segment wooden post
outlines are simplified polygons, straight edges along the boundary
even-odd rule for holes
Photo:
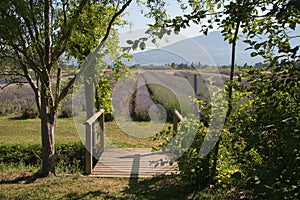
[[[194,74],[194,91],[195,99],[199,98],[198,97],[197,92],[198,94],[198,78],[197,74]],[[197,109],[198,110],[197,106],[197,102],[195,102],[194,105],[194,113],[196,117],[198,113]]]
[[[105,146],[104,139],[105,141],[104,130],[104,122],[105,118],[104,116],[104,112],[100,115],[99,119],[100,131],[100,150],[101,152],[104,151]]]
[[[98,119],[100,123],[100,129],[101,147],[104,151],[104,109],[102,109],[96,113],[83,123],[86,127],[86,144],[85,169],[85,173],[87,174],[91,174],[93,165],[93,128],[95,124],[95,121]]]
[[[87,174],[91,174],[92,170],[92,125],[87,123],[85,124],[86,126],[86,145],[85,162],[85,173]]]
[[[197,95],[198,89],[198,78],[197,74],[194,74],[194,89],[195,95]]]
[[[95,111],[94,100],[94,86],[92,82],[92,77],[90,74],[86,74],[85,77],[84,85],[85,87],[85,94],[86,112],[86,119],[88,119],[92,117]],[[94,125],[91,123],[90,122],[91,128],[91,138],[92,142],[91,144],[93,151],[91,151],[92,155],[93,155],[95,150],[96,144],[96,140],[95,125]]]
[[[176,114],[176,110],[177,112],[176,108],[173,112],[173,133],[177,132],[178,130],[178,118]]]

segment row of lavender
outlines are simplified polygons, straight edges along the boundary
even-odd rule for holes
[[[35,118],[39,116],[34,96],[34,93],[30,86],[26,84],[22,86],[12,85],[8,86],[5,88],[0,90],[0,115],[4,115],[13,114],[21,118]],[[60,117],[68,117],[72,116],[72,112],[71,97],[67,97],[62,104],[62,108],[60,112]]]
[[[136,74],[135,79],[130,79],[123,81],[125,82],[120,84],[123,86],[118,89],[116,88],[114,92],[115,98],[113,98],[114,110],[123,112],[123,114],[131,116],[131,118],[137,121],[150,121],[149,110],[154,103],[150,98],[150,94],[144,80],[140,75]],[[0,91],[0,115],[4,115],[13,114],[22,118],[35,118],[39,116],[35,101],[33,90],[26,84],[21,87],[15,85],[11,85],[1,90]],[[71,117],[73,113],[72,108],[71,96],[69,96],[62,102],[62,107],[60,113],[60,117]],[[124,108],[130,112],[125,113]],[[127,102],[127,105],[123,104]]]
[[[134,97],[134,111],[132,114],[132,118],[137,121],[150,121],[149,111],[151,107],[152,105],[153,107],[154,103],[151,98],[150,95],[149,91],[146,85],[145,81],[143,77],[139,75],[138,77],[136,91]]]
[[[197,77],[197,94],[198,98],[209,101],[210,99],[211,94],[210,93],[216,89],[214,88],[223,88],[225,84],[229,81],[230,77],[230,70],[226,69],[213,69],[209,71],[200,72],[196,73],[194,72],[180,71],[176,71],[175,70],[174,75],[179,77],[183,77],[187,79],[194,88],[194,84],[195,76]],[[247,82],[245,78],[241,78],[240,80],[240,84],[246,87],[247,83]],[[236,71],[234,74],[235,78],[239,75],[241,75],[241,71]]]
[[[34,94],[32,90],[28,85],[23,85],[25,86],[21,87],[14,85],[10,85],[0,91],[0,115],[13,114],[15,114],[25,118],[34,118],[38,116],[37,108],[35,103]]]
[[[117,85],[114,86],[114,89],[112,99],[114,117],[125,120],[143,121],[147,121],[151,120],[149,114],[150,109],[154,104],[150,96],[150,94],[143,77],[138,74],[134,74],[136,75],[132,78],[119,81]]]
[[[150,121],[149,110],[156,103],[161,104],[167,112],[168,118],[171,119],[172,117],[173,110],[176,109],[183,113],[192,113],[193,108],[190,97],[194,96],[192,85],[187,77],[192,77],[193,74],[181,72],[175,72],[175,76],[172,74],[168,74],[160,72],[148,72],[150,71],[139,74],[135,74],[134,78],[125,80],[115,87],[113,97],[113,102],[114,111],[116,111],[124,116],[130,116],[131,119],[138,121]],[[33,93],[31,89],[28,85],[24,85],[23,87],[11,86],[0,91],[0,115],[10,114],[11,113],[19,115],[25,118],[32,118],[38,116]],[[60,116],[71,117],[72,115],[71,97],[69,97],[63,102]],[[204,83],[198,89],[203,90],[204,95],[208,93]],[[152,92],[150,96],[149,90]]]
[[[152,97],[155,102],[163,106],[167,114],[167,119],[171,122],[173,115],[173,110],[175,109],[182,113],[182,114],[187,115],[193,113],[194,105],[191,99],[194,95],[193,90],[190,85],[186,79],[169,74],[165,73],[157,72],[143,72],[143,76],[149,89],[153,93]]]

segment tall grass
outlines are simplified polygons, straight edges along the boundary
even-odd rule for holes
[[[152,99],[157,103],[161,104],[167,112],[167,116],[168,120],[171,120],[173,115],[173,110],[176,109],[180,111],[183,115],[192,114],[193,112],[193,104],[191,101],[190,97],[194,95],[191,87],[185,79],[164,73],[150,72],[144,72],[143,76],[152,94]]]
[[[222,73],[208,72],[199,73],[195,72],[180,71],[176,71],[175,70],[174,75],[178,77],[183,77],[188,80],[188,81],[193,88],[195,91],[194,84],[195,75],[197,78],[197,97],[204,100],[210,100],[210,91],[213,87],[212,85],[216,86],[223,87],[225,82],[229,80],[229,76],[228,76],[226,71],[222,71]]]

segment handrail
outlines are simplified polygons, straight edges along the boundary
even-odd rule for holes
[[[92,125],[99,117],[100,116],[104,113],[105,110],[104,109],[100,109],[100,110],[87,120],[84,122],[84,125],[88,125],[86,124]]]
[[[175,133],[175,135],[178,131],[178,124],[179,122],[183,122],[184,120],[183,116],[175,109],[174,108],[173,117],[173,133]],[[184,138],[181,142],[181,148],[185,148],[187,147],[187,143],[185,142],[187,142]]]
[[[174,108],[173,115],[173,132],[177,132],[178,130],[178,123],[184,121],[184,119],[182,115],[175,109]]]
[[[179,113],[180,112],[175,109],[174,112],[175,114],[179,120],[180,121],[184,121],[184,120],[183,116]]]
[[[93,150],[96,146],[96,142],[95,129],[94,123],[99,119],[100,131],[99,136],[100,134],[100,150],[103,151],[104,149],[104,114],[105,110],[103,109],[101,109],[91,117],[83,123],[86,127],[86,142],[85,147],[86,145],[85,164],[85,173],[87,174],[91,174],[93,165]]]

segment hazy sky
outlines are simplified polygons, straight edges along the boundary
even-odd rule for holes
[[[126,14],[123,18],[132,24],[131,29],[131,30],[140,29],[146,29],[147,27],[146,25],[153,22],[154,20],[149,19],[143,16],[145,15],[141,13],[141,9],[147,11],[146,8],[142,7],[142,8],[135,3],[135,1],[133,1],[127,10]],[[170,3],[167,7],[169,16],[177,16],[180,11],[178,4],[173,0],[168,0],[166,1]],[[200,35],[199,30],[196,26],[192,26],[182,31],[179,33],[187,37],[193,37],[198,36]],[[129,26],[125,26],[127,27],[120,28],[120,33],[122,33],[130,31],[130,30]]]

